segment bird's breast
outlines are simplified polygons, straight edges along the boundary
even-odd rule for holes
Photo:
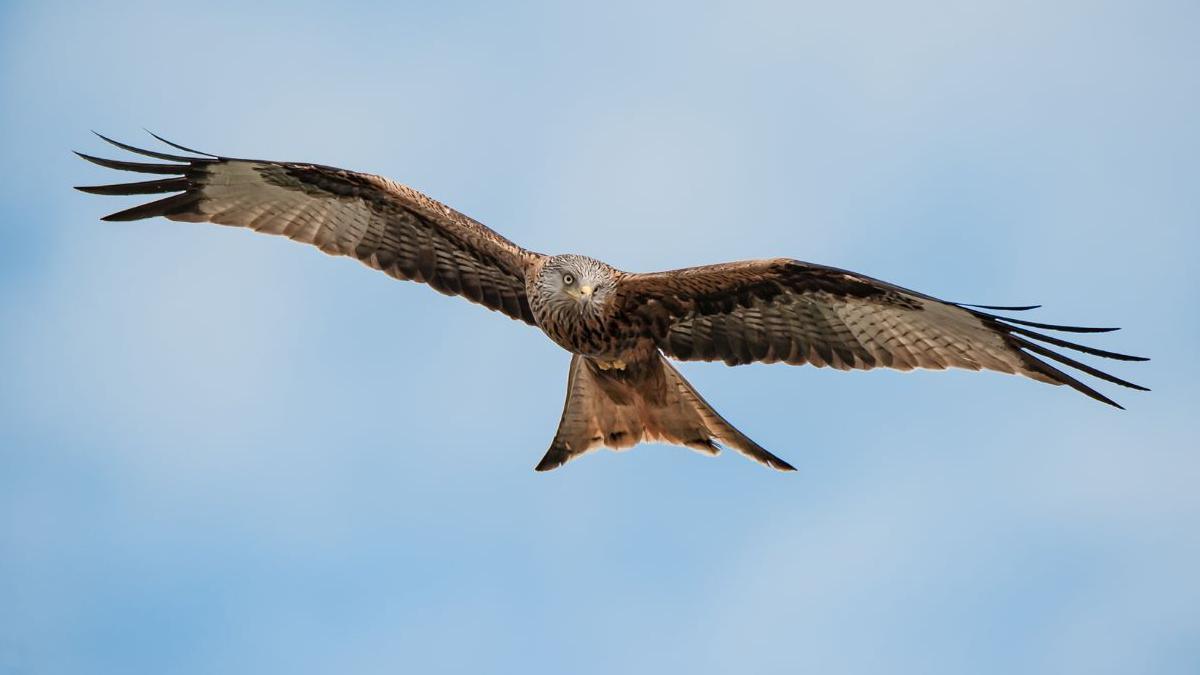
[[[586,311],[582,305],[576,307],[568,305],[555,306],[538,303],[530,303],[535,320],[544,333],[558,345],[573,353],[589,356],[601,356],[614,353],[617,342],[602,317]]]

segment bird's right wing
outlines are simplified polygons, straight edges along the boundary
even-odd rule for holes
[[[396,278],[426,283],[442,293],[459,296],[534,325],[525,290],[524,271],[543,256],[519,247],[478,222],[407,187],[381,177],[314,164],[236,159],[202,153],[162,141],[197,156],[182,156],[137,148],[101,137],[119,148],[172,163],[153,163],[110,160],[78,153],[82,158],[106,168],[165,176],[151,181],[80,187],[81,191],[104,195],[176,194],[109,215],[103,220],[122,221],[162,216],[172,220],[239,226],[313,245],[326,253],[353,257]]]

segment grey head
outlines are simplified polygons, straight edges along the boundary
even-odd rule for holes
[[[579,312],[585,312],[589,309],[601,307],[614,289],[619,273],[616,269],[600,261],[584,256],[572,254],[552,256],[543,267],[535,283],[539,299],[548,305],[563,309],[572,308]]]
[[[529,288],[531,308],[539,324],[548,335],[562,346],[576,353],[588,353],[596,348],[585,335],[593,336],[602,324],[607,302],[612,296],[622,272],[602,262],[582,255],[567,254],[554,256],[547,260]]]

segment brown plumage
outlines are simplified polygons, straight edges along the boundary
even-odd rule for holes
[[[594,448],[624,449],[645,441],[662,441],[717,455],[722,444],[774,469],[793,470],[786,462],[763,449],[723,419],[665,359],[723,361],[730,365],[779,362],[849,369],[962,368],[1020,374],[1049,384],[1067,385],[1099,401],[1121,406],[1038,356],[1113,383],[1139,390],[1145,389],[1054,351],[1045,344],[1118,360],[1137,361],[1146,359],[1091,348],[1031,330],[1102,332],[1116,329],[1061,326],[1002,317],[982,310],[1022,311],[1034,307],[989,307],[951,303],[844,270],[785,259],[746,261],[649,274],[629,274],[582,255],[549,256],[523,249],[483,225],[411,189],[381,177],[313,164],[237,159],[202,153],[159,139],[189,156],[140,149],[101,137],[119,148],[171,163],[117,161],[80,154],[82,158],[108,168],[167,176],[157,180],[77,188],[100,195],[175,194],[107,216],[105,220],[121,221],[155,217],[244,227],[314,245],[329,254],[351,256],[398,279],[424,282],[445,294],[457,295],[537,327],[572,355],[566,400],[558,432],[537,469],[548,471]]]

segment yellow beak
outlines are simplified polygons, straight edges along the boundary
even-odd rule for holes
[[[593,291],[593,287],[589,285],[582,285],[579,290],[582,296],[590,296]]]

